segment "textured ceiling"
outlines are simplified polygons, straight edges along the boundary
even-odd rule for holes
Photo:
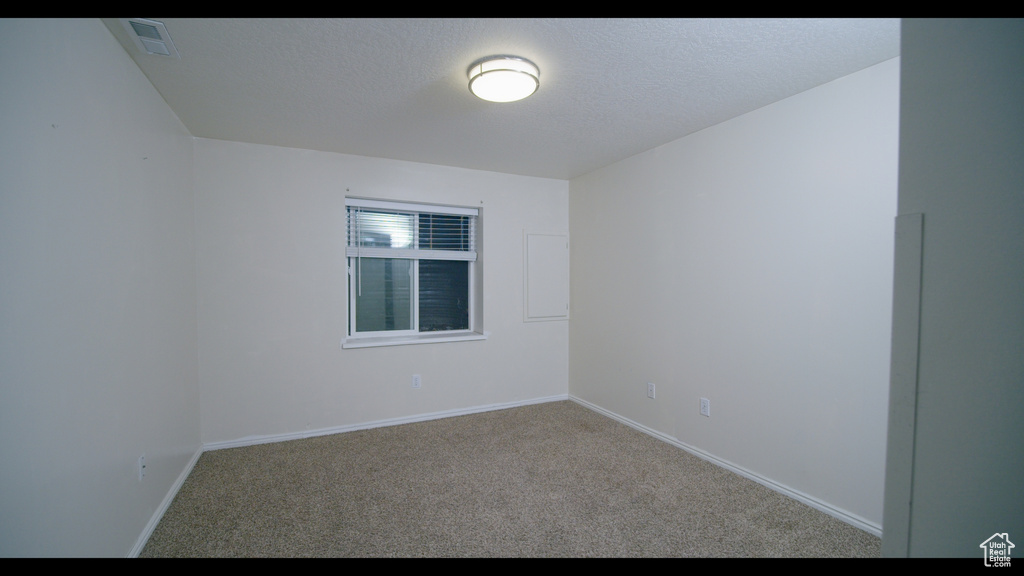
[[[103,20],[194,136],[414,161],[524,175],[569,179],[899,55],[899,20],[889,19],[199,19],[150,18],[164,23],[181,59],[149,55],[138,51],[117,19]],[[493,54],[510,54],[530,59],[540,67],[540,90],[527,100],[502,105],[478,100],[468,92],[466,72],[473,60]]]

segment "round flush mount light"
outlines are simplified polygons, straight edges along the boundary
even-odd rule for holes
[[[494,56],[478,61],[471,66],[468,71],[470,91],[479,98],[494,102],[510,102],[523,99],[533,94],[539,88],[539,68],[527,59],[511,56]]]

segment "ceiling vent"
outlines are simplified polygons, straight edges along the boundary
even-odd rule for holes
[[[136,46],[142,51],[149,54],[180,58],[163,23],[157,21],[138,18],[124,18],[120,19]]]

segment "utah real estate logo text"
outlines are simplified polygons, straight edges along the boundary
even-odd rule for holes
[[[991,537],[980,544],[980,546],[984,551],[984,558],[985,566],[994,567],[1010,567],[1010,553],[1014,545],[1008,538],[1008,533],[995,533]]]

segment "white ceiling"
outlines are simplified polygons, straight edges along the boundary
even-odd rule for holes
[[[899,19],[200,19],[150,18],[164,23],[181,59],[144,54],[137,49],[118,19],[103,20],[194,136],[404,160],[550,178],[569,179],[899,55]],[[539,91],[526,100],[502,105],[478,100],[468,92],[466,71],[473,61],[492,54],[512,54],[532,60],[541,70]]]

